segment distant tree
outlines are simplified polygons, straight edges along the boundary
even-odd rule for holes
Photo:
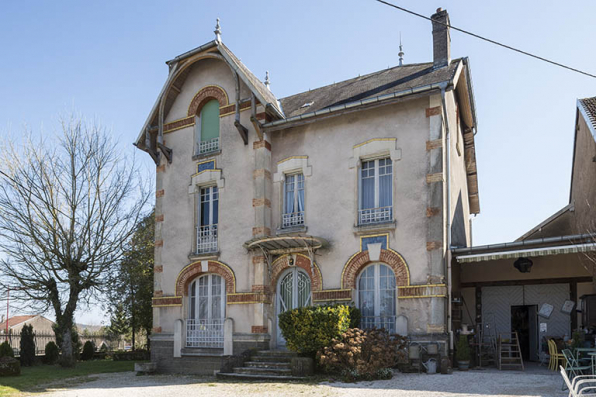
[[[125,244],[132,236],[138,223],[146,214],[145,210],[150,195],[133,162],[123,155],[104,129],[95,123],[87,123],[75,117],[62,121],[62,133],[55,137],[34,140],[30,137],[17,145],[2,138],[0,152],[0,276],[10,290],[11,297],[38,311],[53,310],[57,325],[55,332],[61,341],[61,365],[72,366],[76,363],[72,344],[73,317],[80,300],[87,300],[105,293],[112,278],[112,274],[125,253]]]
[[[22,327],[20,335],[20,361],[22,366],[31,366],[34,364],[36,355],[35,338],[32,325],[27,325],[27,324]]]
[[[121,337],[129,333],[130,331],[130,324],[126,312],[122,303],[118,303],[114,309],[112,309],[112,314],[110,320],[110,324],[107,328],[109,339],[115,341],[120,341]]]
[[[127,245],[125,254],[120,262],[112,284],[112,288],[110,293],[111,311],[120,315],[124,312],[132,336],[132,349],[135,349],[135,337],[139,331],[143,330],[148,337],[152,328],[152,304],[154,273],[153,269],[154,259],[154,231],[155,225],[153,212],[140,221]]]

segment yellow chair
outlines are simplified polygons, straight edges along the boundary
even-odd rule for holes
[[[566,361],[565,357],[562,353],[558,353],[556,343],[551,339],[548,340],[549,353],[550,357],[549,368],[550,370],[554,371],[558,368],[559,362],[564,366],[566,365]]]

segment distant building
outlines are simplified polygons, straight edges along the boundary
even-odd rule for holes
[[[40,315],[24,315],[20,316],[14,316],[2,321],[0,324],[0,335],[5,335],[6,333],[8,322],[8,335],[15,335],[20,334],[21,330],[24,325],[29,325],[33,326],[34,332],[38,334],[46,334],[53,335],[54,333],[53,328],[54,322]]]

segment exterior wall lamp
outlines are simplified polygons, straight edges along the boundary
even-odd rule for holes
[[[523,258],[518,258],[514,263],[514,267],[520,271],[518,272],[525,273],[529,273],[533,264],[532,260],[528,259],[529,258],[521,257]]]

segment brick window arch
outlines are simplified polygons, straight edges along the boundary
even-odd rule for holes
[[[301,254],[296,254],[296,262],[294,266],[301,268],[307,273],[311,280],[311,285],[312,291],[318,291],[322,290],[322,278],[320,270],[315,261],[311,269],[310,259],[306,256]],[[288,261],[291,255],[284,255],[274,261],[272,265],[271,274],[271,284],[275,290],[278,280],[283,271],[290,268]]]
[[[235,276],[231,268],[219,261],[208,261],[208,268],[206,272],[203,271],[201,262],[195,262],[185,267],[179,274],[176,281],[176,296],[187,296],[190,283],[195,279],[201,275],[208,274],[216,274],[220,276],[224,279],[226,292],[228,294],[235,293],[236,288],[235,281]]]
[[[189,106],[187,116],[196,116],[205,104],[211,100],[216,99],[219,103],[220,108],[225,106],[229,104],[227,93],[221,87],[214,85],[210,85],[203,88],[195,95],[191,101]]]
[[[372,263],[383,263],[389,266],[395,274],[397,287],[410,285],[410,280],[409,269],[406,262],[400,254],[392,250],[381,249],[379,260],[375,261],[370,260],[368,250],[360,252],[351,257],[345,265],[342,273],[341,286],[342,289],[356,289],[356,285],[357,277],[366,266]]]

